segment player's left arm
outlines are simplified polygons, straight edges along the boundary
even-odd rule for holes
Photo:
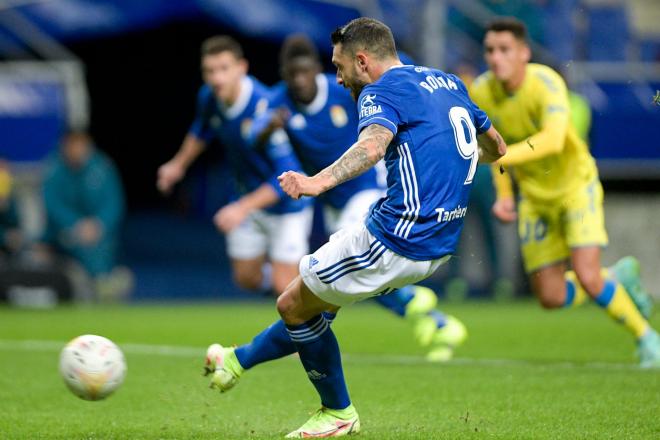
[[[338,160],[314,176],[310,177],[292,171],[288,171],[279,176],[279,181],[282,188],[288,195],[295,199],[305,195],[316,196],[333,188],[348,180],[362,174],[374,166],[384,157],[388,146],[394,137],[394,133],[390,129],[373,122],[362,130],[356,143],[351,146]]]
[[[531,98],[537,99],[541,114],[539,123],[541,130],[526,139],[509,146],[506,156],[499,160],[500,165],[513,166],[543,158],[552,155],[561,153],[565,145],[566,134],[569,127],[569,105],[566,85],[556,73],[552,76],[547,75],[540,83],[537,96]]]
[[[272,174],[255,190],[243,196],[238,200],[220,209],[214,217],[214,223],[219,230],[225,233],[229,232],[239,225],[254,211],[267,208],[279,202],[285,194],[278,182],[278,176],[287,170],[297,170],[301,169],[299,162],[295,156],[286,133],[281,129],[274,132],[262,150],[263,153],[273,168]]]
[[[484,133],[477,136],[479,148],[479,162],[484,163],[492,163],[502,158],[507,153],[507,147],[505,142],[497,130],[491,125],[489,129]]]

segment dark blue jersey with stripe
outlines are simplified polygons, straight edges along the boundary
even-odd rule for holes
[[[467,208],[470,189],[478,161],[477,134],[487,131],[491,124],[487,116],[471,100],[463,83],[457,77],[438,70],[419,66],[397,66],[385,72],[379,80],[364,87],[358,101],[359,122],[358,132],[372,124],[379,124],[393,132],[394,137],[385,154],[387,173],[387,195],[373,207],[365,223],[370,232],[387,247],[398,254],[414,260],[436,259],[454,252],[459,238]]]
[[[335,82],[333,75],[319,74],[316,79],[318,93],[314,100],[306,106],[294,102],[285,83],[281,83],[274,87],[269,103],[272,110],[282,107],[287,108],[291,115],[285,128],[286,133],[307,175],[314,175],[336,161],[357,139],[355,130],[358,120],[354,101],[347,90]],[[337,209],[343,208],[351,197],[362,190],[379,188],[376,171],[372,169],[363,174],[332,189],[319,197],[322,201]],[[255,136],[262,131],[270,120],[270,115],[266,114],[257,119],[252,127]]]
[[[199,91],[196,116],[190,128],[189,133],[207,142],[216,136],[226,150],[228,160],[240,194],[252,192],[264,183],[269,183],[280,196],[280,201],[265,210],[271,213],[279,214],[299,211],[310,204],[309,199],[294,200],[284,194],[277,179],[281,173],[290,170],[302,170],[300,165],[288,142],[275,144],[270,142],[259,148],[255,147],[248,141],[251,127],[256,115],[267,110],[269,92],[267,88],[252,77],[246,77],[242,80],[240,93],[236,102],[229,107],[225,107],[216,99],[211,88],[205,84]]]

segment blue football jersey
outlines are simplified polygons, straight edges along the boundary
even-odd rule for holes
[[[301,170],[301,167],[290,145],[286,142],[270,143],[257,149],[249,140],[251,126],[256,115],[265,111],[268,107],[269,90],[254,78],[246,76],[242,81],[240,94],[235,103],[227,107],[217,100],[209,86],[203,85],[198,93],[197,114],[190,128],[189,133],[207,142],[216,136],[226,150],[231,170],[235,177],[239,193],[245,194],[255,190],[263,183],[269,183],[280,194],[280,201],[265,210],[272,213],[285,213],[299,211],[309,204],[309,200],[302,199],[297,201],[290,198],[283,193],[277,179],[280,174],[289,170]]]
[[[479,157],[476,135],[490,129],[490,120],[471,100],[463,83],[457,77],[435,69],[417,66],[403,66],[390,69],[376,82],[364,87],[358,101],[359,122],[358,132],[372,124],[383,125],[395,135],[385,154],[387,173],[387,195],[373,207],[366,221],[368,230],[392,251],[413,260],[426,260],[435,259],[454,252],[458,241],[467,209],[469,194]]]
[[[296,104],[291,97],[285,83],[278,84],[274,89],[269,104],[272,110],[282,107],[287,108],[291,116],[285,128],[288,138],[307,175],[314,175],[334,162],[357,140],[356,131],[358,120],[355,104],[348,91],[336,83],[333,76],[319,73],[316,78],[318,92],[314,100],[307,105]],[[360,176],[334,188],[319,197],[322,201],[337,209],[343,208],[351,197],[362,190],[379,188],[376,171],[372,169]],[[255,136],[262,130],[270,119],[268,113],[256,120],[253,126]]]

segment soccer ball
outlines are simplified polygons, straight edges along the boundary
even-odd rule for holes
[[[69,342],[61,351],[59,369],[64,382],[73,393],[84,400],[99,400],[105,398],[117,389],[122,383],[126,374],[126,362],[123,354],[116,344],[104,337],[95,335],[82,335]]]

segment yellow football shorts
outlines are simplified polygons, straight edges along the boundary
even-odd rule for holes
[[[532,201],[522,197],[518,204],[518,211],[519,219],[518,228],[525,270],[530,273],[570,258],[571,249],[582,247],[596,246],[605,247],[608,243],[608,237],[605,229],[603,207],[603,190],[599,179],[595,179],[567,196],[551,203]]]

